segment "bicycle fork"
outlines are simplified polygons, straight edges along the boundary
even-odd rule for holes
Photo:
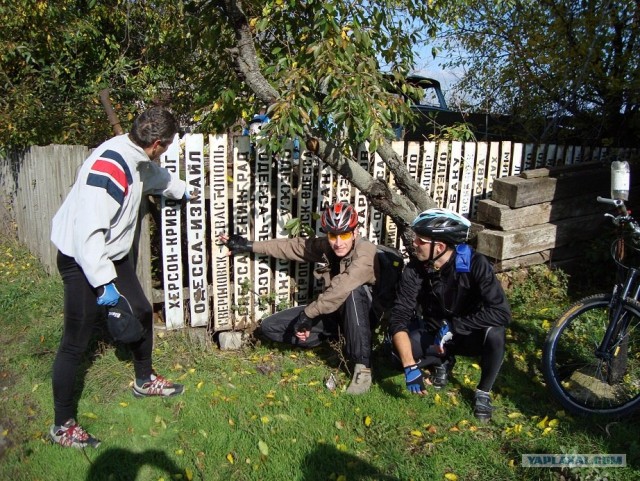
[[[618,355],[619,351],[618,339],[622,339],[626,333],[630,320],[623,309],[624,305],[624,300],[629,297],[637,300],[640,293],[640,286],[637,282],[639,271],[634,268],[629,268],[625,282],[621,285],[617,284],[614,289],[609,307],[609,321],[602,340],[595,352],[595,356],[606,361],[610,361]],[[616,338],[616,349],[611,350],[611,341]]]

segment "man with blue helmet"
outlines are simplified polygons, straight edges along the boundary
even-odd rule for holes
[[[390,331],[395,351],[404,369],[407,387],[412,393],[425,394],[425,380],[421,367],[431,366],[433,374],[426,382],[437,388],[444,387],[455,362],[455,355],[481,356],[481,377],[475,393],[474,415],[481,421],[490,421],[493,409],[489,394],[500,370],[505,350],[505,328],[511,320],[510,308],[503,290],[494,273],[489,261],[466,244],[471,223],[453,211],[436,208],[421,213],[410,226],[414,233],[414,255],[404,271],[398,287],[396,300],[391,314]]]

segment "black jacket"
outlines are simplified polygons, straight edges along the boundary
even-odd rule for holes
[[[471,271],[467,273],[455,272],[455,250],[449,261],[438,271],[426,268],[425,263],[413,258],[404,269],[398,288],[396,300],[391,313],[390,334],[409,330],[409,326],[416,317],[416,310],[420,307],[420,314],[429,330],[436,330],[445,319],[455,334],[468,335],[471,331],[492,326],[505,326],[510,322],[511,312],[504,292],[488,260],[480,253],[472,252]]]

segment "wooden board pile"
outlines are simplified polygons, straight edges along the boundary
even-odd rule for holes
[[[610,197],[610,167],[599,162],[544,168],[526,171],[519,175],[496,179],[491,198],[479,201],[476,220],[486,227],[477,234],[477,250],[495,261],[495,270],[502,271],[534,264],[572,260],[581,257],[582,249],[578,247],[580,242],[596,238],[607,232],[608,225],[604,213],[612,211],[611,207],[597,202],[597,196]],[[633,197],[627,205],[633,208]]]

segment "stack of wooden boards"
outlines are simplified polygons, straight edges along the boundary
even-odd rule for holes
[[[494,183],[491,198],[479,201],[476,220],[486,227],[477,234],[477,250],[494,260],[497,272],[529,265],[578,259],[584,254],[579,242],[594,239],[607,233],[609,223],[603,213],[614,211],[611,206],[597,203],[597,196],[610,197],[610,165],[598,162],[566,166],[543,168],[523,172],[519,175],[497,179]],[[635,200],[633,196],[627,204],[632,208]],[[632,197],[635,190],[631,187]]]

